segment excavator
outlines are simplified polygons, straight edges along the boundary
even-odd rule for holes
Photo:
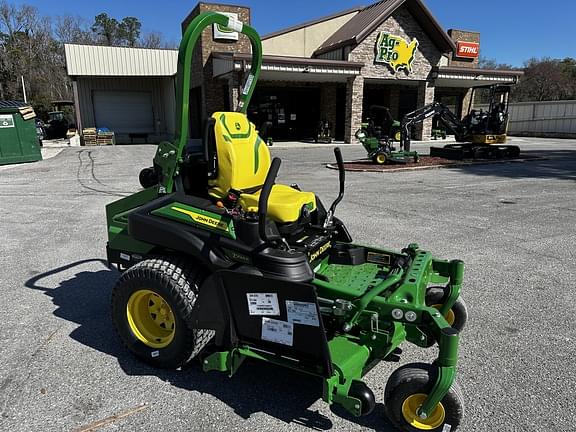
[[[411,140],[411,130],[413,126],[433,116],[450,131],[454,134],[458,144],[449,144],[442,147],[431,147],[430,156],[457,160],[468,159],[500,159],[517,158],[520,154],[520,147],[511,145],[506,145],[508,120],[509,115],[508,108],[510,85],[492,85],[490,86],[476,87],[473,92],[467,114],[462,120],[445,105],[439,102],[434,102],[405,115],[401,122],[401,147],[409,151]],[[478,89],[487,89],[489,93],[489,100],[488,109],[472,109],[472,102]]]

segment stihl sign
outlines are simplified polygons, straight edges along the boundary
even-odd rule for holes
[[[479,44],[471,42],[465,42],[457,41],[457,57],[466,58],[477,58],[479,55]]]

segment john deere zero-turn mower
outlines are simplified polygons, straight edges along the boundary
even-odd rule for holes
[[[159,144],[152,167],[141,175],[146,189],[108,205],[108,260],[123,272],[112,294],[113,323],[126,348],[146,363],[163,368],[179,368],[197,357],[206,371],[215,370],[233,374],[247,357],[300,371],[323,378],[323,401],[340,405],[355,416],[370,414],[377,398],[362,378],[382,360],[399,360],[400,346],[405,340],[423,349],[438,344],[438,356],[432,364],[408,364],[395,371],[388,380],[383,397],[387,416],[401,431],[455,431],[463,416],[462,394],[455,381],[459,334],[466,320],[466,310],[460,296],[464,267],[462,260],[444,261],[411,243],[401,252],[354,244],[344,224],[334,215],[344,193],[344,172],[340,150],[334,151],[340,168],[340,194],[328,210],[314,193],[274,182],[282,161],[272,157],[245,113],[260,72],[262,56],[261,42],[253,28],[226,16],[211,12],[197,16],[186,29],[179,53],[177,84],[177,140]],[[249,74],[241,95],[237,112],[215,112],[207,122],[201,150],[187,149],[189,122],[189,90],[193,48],[203,29],[214,23],[242,33],[251,40],[253,57]]]
[[[394,163],[405,164],[411,161],[418,162],[419,158],[418,153],[410,150],[410,144],[408,141],[408,146],[404,146],[401,140],[401,135],[400,122],[394,120],[388,108],[382,106],[374,105],[369,108],[369,116],[368,121],[362,123],[361,128],[356,132],[355,136],[361,143],[368,154],[368,158],[375,163],[382,165],[388,163]],[[400,149],[398,152],[394,145],[395,141],[400,142]]]

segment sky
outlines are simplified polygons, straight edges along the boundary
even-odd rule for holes
[[[550,57],[555,58],[576,57],[576,2],[569,0],[490,0],[479,1],[444,0],[423,0],[445,30],[452,28],[477,31],[481,32],[481,53],[483,57],[495,59],[499,62],[520,66],[531,57]],[[180,38],[180,23],[196,4],[196,0],[6,0],[13,4],[28,4],[36,6],[43,15],[78,15],[92,23],[95,15],[104,12],[118,19],[128,16],[135,16],[142,22],[144,31],[157,31],[162,33],[167,40],[178,42]],[[270,0],[215,0],[216,3],[230,3],[248,6],[252,8],[252,24],[261,35],[360,5],[372,4],[372,0],[327,0],[323,1],[303,0],[276,1]]]

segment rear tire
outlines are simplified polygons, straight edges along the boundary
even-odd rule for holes
[[[448,430],[455,432],[458,428],[462,420],[464,412],[464,401],[460,387],[455,381],[451,388],[427,419],[420,419],[416,414],[419,406],[430,392],[435,383],[437,376],[437,368],[433,365],[418,363],[406,365],[396,370],[390,377],[386,385],[384,398],[385,410],[387,417],[401,432],[419,432],[425,430],[435,432],[442,432],[446,430],[445,426],[452,426]]]
[[[383,165],[387,163],[388,158],[386,154],[384,153],[378,153],[374,156],[373,161],[373,162],[379,165]]]
[[[195,330],[192,321],[192,313],[200,285],[206,277],[200,268],[191,265],[182,258],[170,257],[161,257],[143,261],[131,267],[123,273],[112,292],[112,317],[115,328],[124,345],[137,357],[143,361],[156,367],[174,369],[185,365],[196,356],[213,337],[213,332],[209,330]]]

